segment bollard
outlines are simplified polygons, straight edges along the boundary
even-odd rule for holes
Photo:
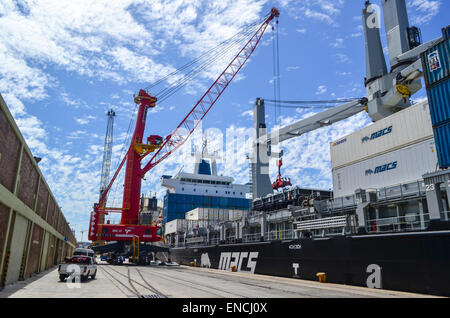
[[[326,273],[320,272],[321,273],[317,273],[316,275],[321,283],[326,283]]]

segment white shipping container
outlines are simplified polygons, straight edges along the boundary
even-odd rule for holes
[[[406,183],[421,180],[423,175],[436,170],[437,162],[437,158],[434,139],[432,138],[426,141],[381,155],[377,157],[353,164],[333,171],[333,181],[334,197],[336,198],[348,196],[354,194],[356,189],[377,189]]]
[[[175,219],[165,224],[165,235],[171,234],[176,232],[182,230],[185,226],[186,221],[183,219]]]
[[[188,220],[196,220],[194,221],[203,220],[210,220],[208,221],[219,220],[224,221],[229,220],[230,214],[232,210],[225,209],[209,208],[196,208],[196,209],[189,211],[185,213],[185,219]]]
[[[433,137],[433,132],[428,102],[424,101],[392,115],[379,121],[352,134],[331,143],[330,146],[331,162],[333,170],[342,168],[380,155],[389,152],[426,140]]]
[[[196,209],[189,211],[185,213],[185,219],[188,220],[198,220],[199,218],[199,210],[197,207]]]

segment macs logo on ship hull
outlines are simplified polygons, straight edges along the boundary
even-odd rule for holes
[[[398,165],[398,162],[396,161],[394,162],[393,162],[379,166],[378,166],[374,169],[368,169],[365,171],[365,175],[367,176],[377,174],[379,174],[387,171],[396,169]]]

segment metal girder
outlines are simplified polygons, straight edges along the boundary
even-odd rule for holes
[[[442,41],[442,37],[437,39],[433,40],[423,44],[400,55],[395,58],[395,60],[399,63],[405,61],[411,60],[411,59],[419,57],[421,54],[431,48],[437,44]]]
[[[320,128],[322,127],[329,126],[335,123],[348,118],[365,110],[365,104],[367,100],[364,97],[363,99],[350,102],[333,108],[299,121],[275,131],[266,136],[262,136],[258,139],[258,143],[269,143],[273,145],[304,134]]]

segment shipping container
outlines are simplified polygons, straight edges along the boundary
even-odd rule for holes
[[[184,218],[184,214],[197,208],[202,208],[211,210],[214,209],[250,209],[251,200],[242,198],[215,197],[199,195],[192,195],[172,193],[167,193],[164,198],[163,217],[163,223],[167,223],[177,218]],[[220,214],[217,218],[221,218]]]
[[[333,170],[342,168],[380,155],[389,152],[429,139],[433,137],[433,133],[428,102],[424,101],[376,122],[352,134],[335,141],[330,144],[331,163]]]
[[[411,146],[397,150],[348,166],[333,171],[333,185],[334,197],[337,198],[348,196],[354,194],[356,189],[377,189],[406,183],[421,180],[423,175],[435,171],[437,164],[437,159],[434,139],[430,139]]]
[[[426,51],[422,56],[422,61],[425,72],[425,81],[427,89],[428,89],[437,84],[441,81],[450,78],[450,38],[446,38],[440,43]]]
[[[450,26],[445,29],[443,29],[443,36],[444,40],[440,43],[426,51],[422,56],[422,61],[425,72],[425,78],[430,111],[436,143],[436,150],[440,168],[450,168],[449,144],[450,140],[450,132],[449,128],[450,122]]]
[[[428,96],[430,108],[430,113],[433,127],[450,120],[450,79],[448,79],[436,85],[435,85],[428,90]]]
[[[443,29],[443,35],[445,39],[446,39],[450,38],[450,26],[449,26]]]
[[[204,221],[225,221],[238,219],[242,217],[248,211],[240,209],[222,209],[202,208],[198,208],[193,210],[186,213],[184,218],[187,220]]]
[[[164,233],[167,235],[170,234],[175,233],[178,231],[179,231],[185,227],[186,221],[187,220],[181,219],[175,219],[165,224],[165,229]]]
[[[443,124],[439,126],[434,129],[435,138],[437,154],[440,167],[444,169],[450,168],[450,121],[449,123]]]

